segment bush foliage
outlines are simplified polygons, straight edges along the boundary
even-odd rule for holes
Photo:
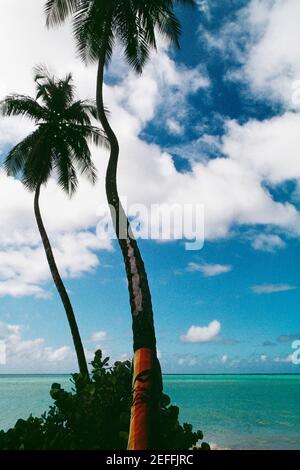
[[[106,449],[111,450],[126,449],[127,444],[130,415],[132,375],[130,361],[117,362],[110,368],[109,363],[109,358],[102,358],[102,351],[97,351],[92,365],[91,382],[87,383],[77,374],[72,375],[73,388],[71,392],[65,390],[58,384],[53,384],[50,393],[54,403],[40,418],[30,417],[26,420],[19,419],[14,427],[7,431],[0,431],[0,450],[63,450]],[[191,424],[180,425],[178,420],[179,408],[170,404],[170,399],[167,395],[163,395],[162,404],[162,427],[160,449],[174,450],[179,449],[190,449],[203,439],[203,435],[201,431],[194,432]],[[197,448],[204,449],[209,449],[209,444],[203,443]]]

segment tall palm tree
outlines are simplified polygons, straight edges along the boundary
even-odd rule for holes
[[[43,67],[38,67],[35,74],[36,93],[35,97],[13,94],[6,97],[0,104],[0,113],[5,116],[24,116],[32,120],[36,124],[33,132],[11,150],[5,160],[4,165],[9,176],[20,177],[25,187],[34,192],[34,212],[51,273],[65,310],[69,324],[77,356],[80,373],[88,379],[88,368],[82,343],[72,305],[68,294],[59,272],[40,212],[39,200],[41,187],[46,184],[51,175],[55,176],[61,189],[71,197],[78,187],[77,169],[94,183],[96,179],[96,171],[92,161],[88,143],[90,141],[97,145],[105,141],[103,133],[91,124],[91,117],[95,117],[97,113],[95,105],[87,101],[74,100],[75,90],[70,73],[63,79],[56,79]]]
[[[151,296],[144,263],[138,246],[130,229],[130,225],[120,202],[117,185],[117,175],[119,152],[119,143],[105,112],[103,96],[104,71],[111,58],[116,40],[122,44],[127,62],[137,73],[141,73],[150,55],[150,51],[156,48],[156,32],[161,34],[177,47],[179,46],[180,24],[174,12],[176,4],[195,5],[195,0],[48,0],[45,7],[48,26],[62,23],[69,15],[73,16],[74,34],[80,56],[86,63],[98,61],[97,88],[96,99],[99,119],[110,143],[110,156],[106,178],[106,186],[107,198],[112,211],[114,225],[124,260],[127,275],[133,327],[134,367],[134,384],[129,443],[129,449],[145,449],[157,446],[154,437],[158,433],[160,400],[162,389],[161,371],[157,355]]]

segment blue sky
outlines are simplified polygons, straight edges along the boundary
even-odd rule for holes
[[[180,51],[171,50],[163,43],[143,77],[135,77],[123,63],[118,50],[107,75],[106,97],[121,144],[120,192],[132,202],[188,202],[204,204],[206,237],[204,248],[199,251],[185,251],[183,241],[164,243],[146,240],[140,243],[148,272],[152,291],[159,352],[164,373],[190,373],[299,372],[299,365],[291,364],[292,341],[300,338],[299,307],[299,237],[300,233],[299,194],[300,171],[298,161],[300,115],[299,106],[293,99],[294,85],[300,77],[300,55],[294,43],[299,31],[292,21],[299,11],[299,3],[293,0],[236,0],[222,2],[199,0],[197,10],[177,9],[183,28]],[[31,211],[32,196],[24,192],[19,183],[1,175],[0,300],[0,338],[7,343],[8,355],[7,365],[0,365],[0,372],[68,372],[76,367],[70,337],[62,307],[49,277]],[[94,156],[99,168],[99,184],[93,189],[83,182],[77,199],[67,202],[52,181],[45,191],[43,206],[45,218],[75,310],[89,359],[97,346],[116,359],[130,357],[132,344],[130,311],[122,258],[116,244],[97,240],[95,229],[98,220],[97,207],[104,202],[103,179],[107,157],[95,149]],[[8,48],[0,57],[7,70],[0,78],[0,94],[14,91],[32,93],[31,68],[40,61],[48,62],[57,73],[72,70],[80,95],[93,96],[95,68],[86,70],[75,57],[68,29],[50,33],[45,32],[41,16],[42,2],[29,1],[27,24],[22,25],[22,10],[17,18],[24,31],[32,24],[38,25],[24,42],[20,67],[23,78],[8,60],[19,47],[5,30],[14,12],[15,0],[8,3],[0,27],[8,37]],[[0,124],[0,151],[2,155],[29,130],[28,123],[2,120]],[[42,45],[36,45],[34,37],[43,37]],[[59,51],[53,45],[58,36],[61,46]],[[284,27],[285,21],[290,21],[290,30]]]

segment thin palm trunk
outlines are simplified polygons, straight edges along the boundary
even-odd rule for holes
[[[151,295],[144,263],[138,245],[131,232],[130,225],[120,201],[117,186],[117,175],[119,151],[119,144],[117,138],[108,121],[105,111],[103,97],[104,61],[100,60],[98,69],[97,86],[97,106],[99,119],[110,143],[110,156],[106,178],[106,190],[108,202],[110,206],[115,230],[124,260],[128,283],[132,320],[134,359],[133,382],[133,402],[132,406],[128,450],[137,450],[155,448],[158,442],[160,414],[160,402],[162,390],[162,379],[160,366],[157,356],[156,342]]]
[[[73,309],[71,302],[58,270],[51,246],[50,242],[45,229],[41,215],[39,204],[39,201],[41,185],[38,185],[35,192],[34,203],[34,210],[37,223],[45,251],[52,277],[64,306],[71,331],[72,336],[77,356],[80,374],[88,379],[89,375],[88,368],[80,335]]]

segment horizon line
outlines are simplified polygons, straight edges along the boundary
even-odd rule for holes
[[[162,376],[238,376],[253,375],[251,376],[260,375],[300,375],[300,372],[253,372],[233,373],[227,372],[225,373],[163,373]],[[0,373],[0,377],[3,376],[71,376],[79,372],[72,372],[46,373],[43,372],[39,373]]]

